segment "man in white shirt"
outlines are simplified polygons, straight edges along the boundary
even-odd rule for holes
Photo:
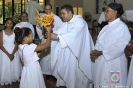
[[[65,86],[68,88],[91,88],[90,83],[91,85],[92,79],[92,71],[91,66],[92,68],[91,61],[90,54],[89,54],[94,47],[92,39],[90,34],[88,30],[88,26],[84,19],[79,15],[74,15],[73,9],[71,5],[65,5],[61,7],[61,16],[64,22],[63,22],[62,26],[58,30],[53,33],[51,33],[51,38],[54,43],[55,41],[55,45],[56,46],[50,47],[54,49],[51,52],[51,67],[52,75],[54,75],[57,79],[56,87],[57,86]]]
[[[31,29],[33,34],[33,40],[35,36],[35,34],[34,29],[32,24],[28,22],[28,14],[26,12],[22,12],[21,17],[21,22],[15,25],[13,29],[14,29],[19,26],[23,27],[27,27]]]

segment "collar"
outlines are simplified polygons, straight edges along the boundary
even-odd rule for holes
[[[80,18],[82,16],[78,15],[73,15],[73,16],[70,21],[66,22],[69,24],[73,23],[76,18]]]
[[[108,22],[109,26],[110,26],[118,22],[119,20],[120,22],[120,18],[115,19],[114,21],[110,22]]]

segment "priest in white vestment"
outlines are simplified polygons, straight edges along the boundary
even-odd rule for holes
[[[43,11],[43,7],[40,5],[39,4],[36,0],[32,0],[28,1],[26,8],[26,11],[28,15],[28,20],[31,24],[36,25],[37,24],[35,20],[36,15],[37,17],[37,13],[36,9],[39,11]]]
[[[16,24],[13,29],[15,29],[17,27],[27,27],[31,29],[33,34],[33,40],[35,36],[34,28],[32,24],[28,22],[28,14],[26,12],[22,12],[21,17],[21,22]]]
[[[40,57],[39,55],[40,59],[41,57],[40,64],[42,71],[42,73],[46,75],[51,75],[50,63],[51,57],[50,59],[50,54],[52,47],[50,50],[50,47],[42,51]],[[58,30],[61,25],[62,25],[62,21],[58,16],[54,14],[54,19],[53,26],[52,30],[54,34],[54,31]],[[38,24],[36,27],[36,30],[40,40],[41,40],[41,43],[44,43],[45,40],[42,34],[42,31],[40,26]],[[41,15],[48,14],[48,13],[52,13],[52,5],[50,4],[46,4],[45,7],[45,13],[41,13]],[[55,46],[54,45],[54,42],[51,41],[51,47]]]
[[[95,51],[94,49],[91,53],[91,57],[95,59],[94,80],[94,88],[126,88],[127,76],[127,60],[125,56],[124,50],[126,46],[129,42],[131,37],[127,26],[124,22],[121,21],[119,17],[123,14],[123,8],[121,4],[116,3],[112,3],[108,5],[105,11],[105,16],[107,21],[109,21],[108,25],[105,26],[100,32],[97,39],[95,47]]]
[[[88,26],[84,19],[79,15],[73,15],[73,9],[71,5],[65,5],[61,7],[61,16],[64,22],[63,22],[62,26],[58,30],[53,33],[51,33],[52,41],[53,43],[54,41],[54,46],[50,47],[52,48],[51,55],[51,67],[52,75],[54,75],[57,79],[56,86],[65,86],[68,88],[93,88],[91,87],[92,79],[92,74],[90,53],[93,49],[94,47],[92,39],[90,34],[88,30]]]

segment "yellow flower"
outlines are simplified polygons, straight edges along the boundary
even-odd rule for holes
[[[38,15],[37,15],[35,19],[37,23],[38,23],[42,26],[47,27],[48,26],[52,26],[54,19],[54,14],[53,13],[43,14],[41,17],[41,15],[37,9],[36,10]]]

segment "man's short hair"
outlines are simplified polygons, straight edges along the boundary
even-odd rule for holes
[[[64,4],[61,8],[61,10],[64,9],[66,9],[67,12],[71,11],[72,13],[73,14],[74,14],[73,7],[71,5],[67,4],[65,6]]]

